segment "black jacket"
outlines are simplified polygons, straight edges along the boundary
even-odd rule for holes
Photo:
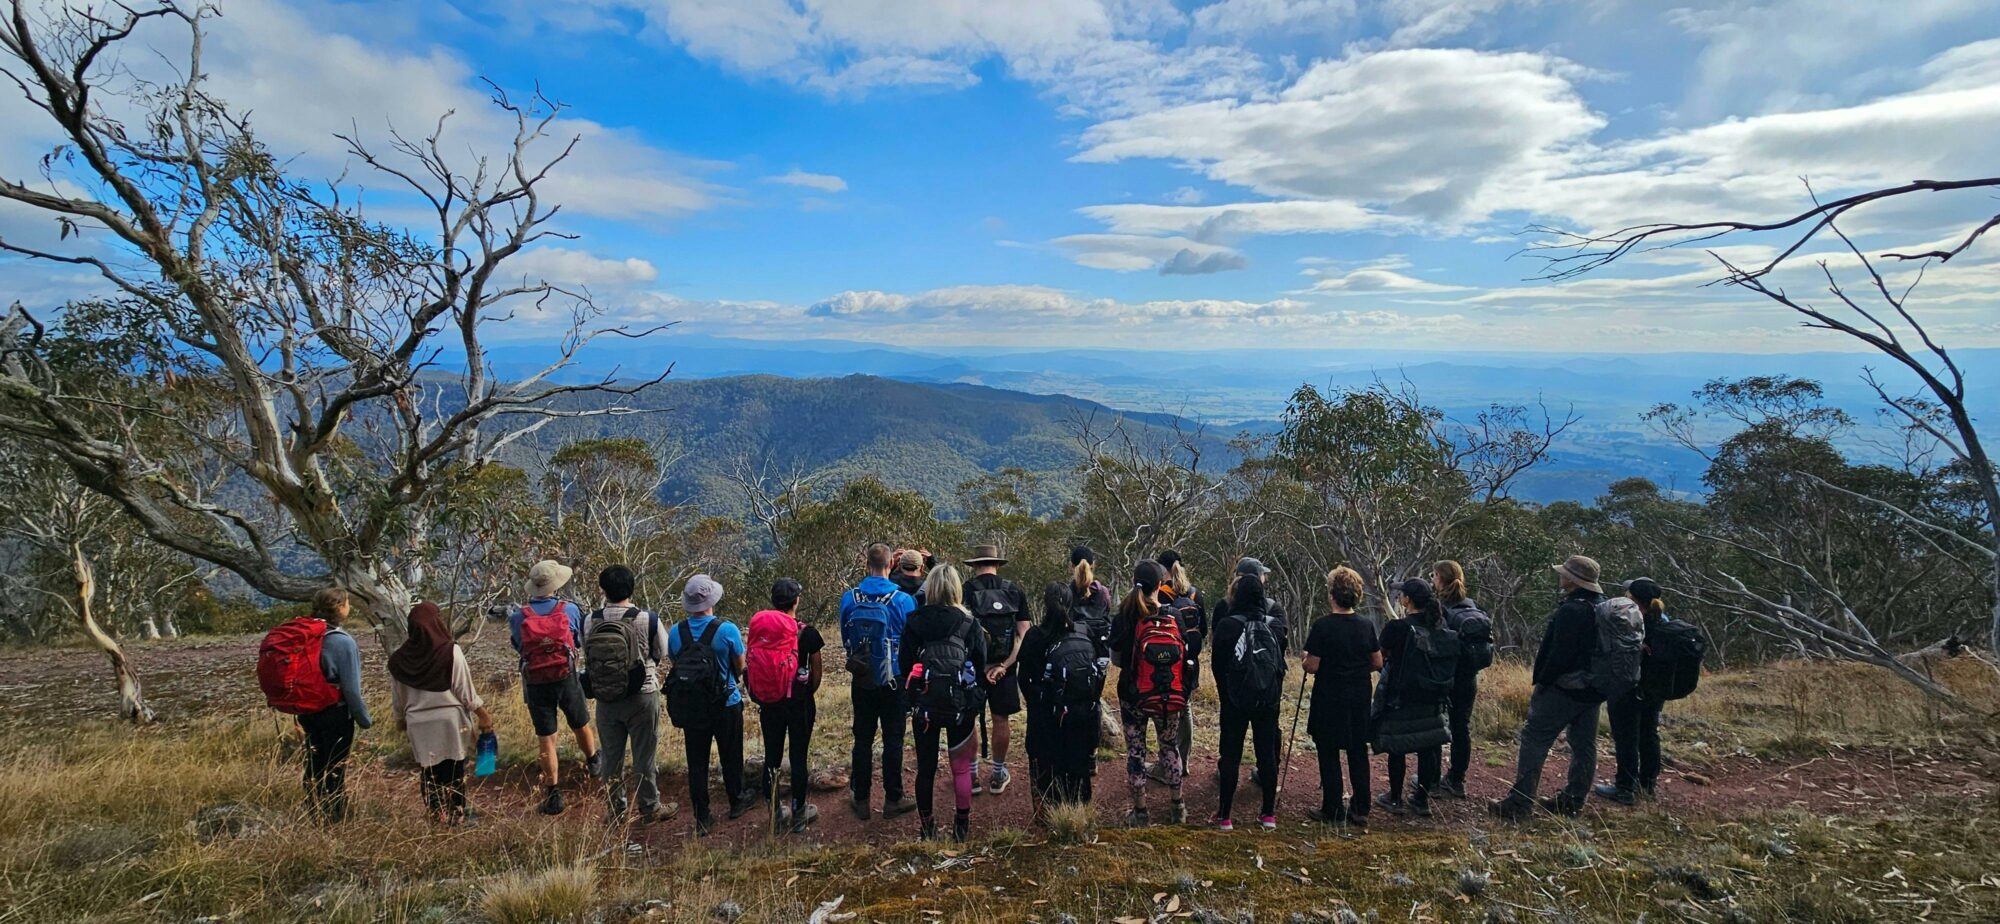
[[[1229,602],[1225,601],[1216,605],[1214,618],[1211,624],[1213,644],[1209,646],[1212,673],[1217,685],[1217,692],[1224,702],[1228,702],[1227,678],[1234,666],[1236,645],[1245,628],[1245,616],[1231,612]],[[1279,644],[1281,652],[1289,652],[1288,630],[1283,610],[1276,601],[1268,598],[1264,601],[1264,614],[1271,624],[1270,628]]]
[[[921,658],[921,648],[925,642],[947,637],[951,632],[963,630],[969,635],[968,656],[978,674],[983,678],[987,664],[985,637],[971,616],[958,608],[942,605],[927,605],[910,614],[900,641],[898,679],[906,678]],[[971,624],[969,630],[964,629],[967,623]]]
[[[1572,672],[1588,668],[1597,644],[1595,606],[1606,598],[1601,594],[1579,588],[1567,595],[1552,614],[1537,652],[1532,673],[1532,682],[1535,687],[1557,687],[1558,679]],[[1595,701],[1603,699],[1601,695],[1590,689],[1564,691],[1580,701]]]

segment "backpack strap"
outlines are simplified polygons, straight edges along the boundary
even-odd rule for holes
[[[689,624],[687,621],[683,621],[678,628],[682,639],[681,650],[685,651],[688,647],[694,643],[694,636]]]
[[[703,632],[701,639],[702,644],[712,646],[714,638],[718,632],[721,624],[720,617],[711,617],[711,623]]]

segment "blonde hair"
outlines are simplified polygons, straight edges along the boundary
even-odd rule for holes
[[[1091,587],[1095,580],[1093,565],[1087,558],[1077,562],[1072,571],[1071,584],[1080,599],[1086,598],[1090,595]]]
[[[1448,606],[1468,599],[1464,570],[1460,564],[1452,560],[1440,560],[1433,565],[1434,579],[1436,596],[1444,604]]]
[[[969,610],[964,606],[962,584],[957,570],[948,564],[940,564],[929,572],[921,588],[924,595],[926,605],[940,605],[953,607],[969,614]]]
[[[1357,608],[1363,600],[1365,586],[1361,575],[1352,568],[1343,565],[1335,568],[1326,575],[1326,584],[1328,596],[1333,603],[1351,610]]]
[[[337,618],[342,605],[350,602],[350,594],[342,588],[329,586],[321,589],[315,593],[312,602],[312,615],[323,620]]]
[[[1181,562],[1177,561],[1169,569],[1169,583],[1175,595],[1184,597],[1191,595],[1193,586]]]

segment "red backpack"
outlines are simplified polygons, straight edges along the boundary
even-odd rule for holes
[[[257,665],[258,682],[271,708],[290,715],[304,715],[322,711],[338,703],[342,693],[326,678],[321,662],[322,643],[329,626],[323,620],[299,616],[272,628],[260,644]]]
[[[1128,662],[1135,673],[1134,686],[1139,711],[1150,716],[1176,715],[1187,708],[1187,688],[1185,674],[1186,649],[1180,626],[1171,613],[1164,611],[1145,619],[1138,627],[1133,653]]]
[[[799,623],[790,615],[776,610],[765,610],[754,615],[749,624],[750,629],[746,660],[746,683],[749,695],[757,703],[767,705],[783,702],[791,698],[799,666],[798,651]]]
[[[548,614],[539,614],[529,605],[523,605],[523,619],[519,629],[520,648],[524,661],[524,674],[527,682],[540,684],[559,681],[569,676],[573,669],[574,640],[566,603],[558,601]]]

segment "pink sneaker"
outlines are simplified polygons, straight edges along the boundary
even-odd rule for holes
[[[1211,820],[1211,824],[1219,831],[1224,832],[1230,832],[1234,830],[1232,819],[1220,817],[1216,817]]]
[[[1275,830],[1279,827],[1276,817],[1271,815],[1265,815],[1260,818],[1261,827],[1266,830]]]

